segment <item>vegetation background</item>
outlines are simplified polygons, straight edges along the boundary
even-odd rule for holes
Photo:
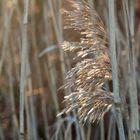
[[[108,50],[110,48],[110,53],[111,59],[113,80],[109,84],[110,91],[114,93],[114,101],[112,109],[98,122],[81,124],[83,123],[79,123],[76,111],[67,115],[56,117],[66,106],[67,105],[62,103],[65,95],[69,95],[70,92],[63,89],[59,89],[65,82],[66,73],[74,64],[71,56],[64,55],[64,52],[61,44],[64,40],[71,41],[79,41],[81,37],[79,33],[71,29],[64,29],[65,21],[64,10],[73,11],[70,3],[66,0],[1,0],[0,3],[0,140],[14,140],[18,139],[33,140],[112,140],[139,140],[140,138],[139,120],[140,82],[140,19],[140,0],[87,0],[87,2],[91,8],[91,16],[95,11],[92,9],[96,10],[104,24],[108,40]]]

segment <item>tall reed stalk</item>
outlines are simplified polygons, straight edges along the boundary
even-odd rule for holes
[[[26,0],[24,2],[24,13],[22,27],[22,46],[21,61],[21,70],[20,85],[20,111],[19,109],[20,113],[20,140],[24,140],[25,135],[24,132],[24,108],[25,96],[27,81],[27,70],[28,54],[28,37],[27,33],[28,27],[28,14],[29,2],[30,1]]]

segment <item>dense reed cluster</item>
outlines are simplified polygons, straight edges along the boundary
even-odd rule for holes
[[[74,55],[73,59],[77,62],[67,73],[66,79],[67,83],[66,82],[65,88],[71,88],[72,92],[67,97],[66,95],[64,100],[67,104],[67,108],[63,111],[67,113],[77,108],[80,121],[88,121],[93,122],[97,119],[100,120],[109,109],[112,105],[113,100],[113,96],[109,89],[105,88],[105,84],[112,79],[110,59],[109,57],[108,38],[103,23],[95,10],[92,9],[92,14],[90,7],[86,3],[70,1],[71,4],[74,10],[72,11],[65,11],[65,29],[72,29],[78,32],[81,36],[79,42],[71,42],[65,41],[63,44],[64,51],[67,53],[73,53]]]

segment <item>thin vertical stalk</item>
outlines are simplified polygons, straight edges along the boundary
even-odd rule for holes
[[[136,72],[135,65],[136,67],[135,63],[136,65],[135,61],[136,63],[135,53],[134,36],[134,25],[135,17],[134,8],[134,4],[135,0],[130,0],[130,22],[129,27],[130,25],[129,29],[130,27],[130,41],[132,42],[129,44],[133,46],[130,46],[131,55],[128,57],[130,57],[130,61],[132,61],[131,71],[132,77],[132,90],[130,94],[131,94],[130,98],[131,104],[131,118],[132,124],[131,122],[132,131],[136,131],[135,132],[139,131],[139,116],[138,101],[137,91],[136,76]]]
[[[28,61],[27,65],[28,63],[27,68],[28,80],[28,84],[29,98],[30,107],[31,121],[30,120],[31,125],[31,129],[33,140],[37,140],[37,128],[36,121],[35,110],[34,106],[33,97],[32,92],[33,94],[32,85],[31,72],[30,68],[29,59]]]
[[[92,128],[91,130],[91,125],[89,125],[87,133],[87,135],[86,139],[89,140],[90,140],[91,134]]]
[[[61,69],[62,71],[63,81],[66,81],[64,80],[65,78],[65,73],[66,73],[64,61],[64,56],[63,52],[62,47],[60,47],[63,40],[62,35],[62,30],[61,26],[63,25],[57,25],[57,24],[54,12],[53,8],[52,1],[48,0],[48,4],[50,9],[52,13],[52,17],[53,25],[55,30],[57,42],[59,47],[60,55]],[[62,23],[61,18],[61,14],[59,17],[59,23]],[[59,6],[61,6],[61,1],[59,1]],[[59,11],[60,9],[62,7],[59,7]]]
[[[47,57],[48,59],[48,76],[50,76],[51,81],[49,87],[50,87],[53,99],[56,111],[57,115],[59,113],[59,109],[58,98],[56,94],[57,89],[56,88],[55,78],[54,76],[55,68],[51,60],[49,60],[49,55],[50,57],[49,53]],[[61,34],[59,37],[59,32],[55,17],[53,8],[52,1],[48,1],[48,5],[52,13],[52,17],[55,31],[57,38],[58,45],[60,45],[60,43],[62,39],[61,38]],[[47,20],[45,17],[45,24],[47,27]]]
[[[111,59],[112,68],[113,84],[114,97],[115,103],[120,103],[119,89],[118,76],[117,64],[116,53],[116,41],[115,26],[115,15],[114,10],[115,12],[114,7],[114,0],[108,0],[109,6],[109,29],[110,41],[109,39],[110,43]]]
[[[24,0],[24,13],[23,26],[21,26],[22,28],[22,45],[21,60],[21,69],[20,84],[20,111],[19,109],[20,115],[20,140],[24,140],[24,101],[26,88],[26,84],[27,80],[26,82],[27,74],[26,68],[27,64],[27,57],[28,49],[27,45],[28,47],[27,34],[27,30],[28,18],[28,14],[29,0]]]
[[[112,133],[114,132],[112,131],[113,125],[113,116],[111,114],[109,121],[109,126],[108,131],[107,140],[111,140],[111,135],[114,135]]]
[[[128,31],[127,29],[128,27],[126,17],[127,14],[125,13],[124,17],[125,23],[124,21],[124,30],[122,30],[120,29],[119,22],[117,20],[117,16],[116,19],[116,42],[118,47],[117,50],[118,58],[117,56],[118,64],[121,67],[123,78],[121,78],[120,83],[121,84],[120,87],[121,96],[120,94],[122,101],[122,106],[126,107],[125,108],[123,111],[124,117],[123,115],[124,119],[124,123],[125,125],[126,123],[125,128],[128,133],[128,138],[131,134],[131,130],[130,121],[129,111],[127,107],[126,108],[127,104],[125,97],[126,99],[127,97],[127,91],[129,86],[128,73],[128,56],[126,55],[127,53],[127,46],[129,45],[125,45],[128,43],[126,43],[128,39],[128,37],[125,38],[125,34],[123,34],[123,31],[125,30],[127,35]],[[124,51],[124,46],[125,47],[125,51],[126,53],[124,56],[122,52]],[[124,9],[124,5],[123,3],[123,7]]]
[[[104,124],[104,120],[101,120],[100,123],[100,130],[101,136],[101,140],[105,140],[105,134],[104,130],[105,130]]]
[[[85,140],[85,136],[83,127],[80,125],[79,126],[81,136],[81,140]],[[78,121],[77,119],[76,122]]]
[[[47,60],[48,58],[47,63],[47,65],[45,65],[46,70],[47,68],[48,73],[47,73],[50,80],[49,86],[52,94],[52,99],[53,97],[54,104],[56,111],[56,113],[59,113],[59,107],[58,98],[56,93],[57,91],[56,86],[56,82],[55,82],[56,80],[54,75],[55,69],[55,67],[52,61],[49,59],[50,55],[48,53]],[[47,27],[49,26],[49,22],[48,18],[44,16],[44,20],[46,28],[45,29],[47,33]],[[54,17],[53,9],[51,1],[48,1],[49,5],[51,8],[50,8],[52,12],[53,16],[51,17],[55,18]],[[58,34],[58,31],[55,19],[54,18],[55,26],[55,31],[56,29],[55,33]],[[44,15],[45,13],[46,12],[47,12],[45,5],[44,7]],[[50,40],[47,40],[47,46],[49,41]]]
[[[130,12],[128,9],[128,2],[129,1],[125,0],[123,2],[124,13],[125,19],[125,26],[127,39],[128,51],[128,70],[129,86],[130,103],[131,117],[131,131],[135,132],[139,131],[139,120],[138,103],[137,92],[136,75],[135,62],[136,62],[135,58],[135,54],[134,35],[134,19],[135,15],[134,10],[134,1],[131,0],[130,3]]]
[[[8,66],[7,71],[8,69],[9,84],[10,97],[10,101],[11,105],[10,104],[12,116],[13,131],[13,135],[15,138],[16,139],[19,133],[18,134],[19,130],[18,128],[19,128],[18,120],[16,114],[15,101],[14,96],[14,92],[13,77],[12,71],[13,69],[12,64],[13,64],[11,60],[11,56],[12,58],[10,51],[10,47],[7,51],[7,62]],[[8,63],[9,61],[9,65]]]
[[[117,136],[116,131],[116,124],[117,123],[113,122],[112,131],[112,140],[116,140],[117,139],[116,136]]]
[[[111,59],[112,70],[113,84],[114,100],[115,104],[114,108],[115,108],[116,119],[118,126],[119,136],[120,140],[125,140],[124,129],[123,124],[121,111],[119,106],[118,105],[120,102],[119,88],[118,75],[117,65],[116,52],[116,42],[115,25],[115,7],[114,0],[108,0],[109,6],[109,30],[110,40],[109,38],[110,43]]]
[[[27,132],[26,130],[27,135],[26,133],[26,139],[24,135],[24,139],[31,140],[29,139],[33,139],[32,134],[31,128],[32,129],[31,125],[30,121],[31,123],[30,117],[31,119],[30,115],[29,111],[30,113],[29,109],[29,105],[27,96],[25,96],[25,108],[26,118]]]
[[[59,107],[58,98],[56,93],[57,91],[56,87],[56,83],[55,80],[56,82],[54,74],[55,72],[55,67],[52,61],[49,60],[49,55],[48,57],[48,77],[50,77],[49,80],[50,78],[50,82],[49,86],[52,94],[52,99],[53,97],[54,104],[56,111],[57,115],[59,112]]]

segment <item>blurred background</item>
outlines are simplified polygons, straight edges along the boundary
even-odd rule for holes
[[[64,30],[65,18],[63,15],[65,9],[70,11],[73,10],[67,0],[30,0],[32,1],[24,0],[1,0],[0,3],[0,140],[18,140],[20,136],[18,132],[23,132],[20,123],[21,116],[24,114],[24,139],[31,140],[100,140],[115,140],[119,139],[115,120],[113,116],[109,113],[106,114],[104,119],[98,123],[90,124],[79,124],[76,115],[68,115],[60,117],[56,117],[61,110],[65,108],[65,104],[62,103],[65,95],[69,94],[68,91],[59,88],[65,83],[66,72],[72,67],[70,56],[64,55],[63,49],[61,45],[64,40],[71,41],[79,41],[80,35],[75,31],[68,29]],[[129,93],[131,85],[128,81],[129,74],[128,69],[129,57],[127,57],[129,53],[127,45],[129,38],[127,34],[129,24],[125,20],[127,12],[124,11],[126,3],[131,16],[131,9],[135,16],[133,21],[134,25],[133,41],[135,39],[133,50],[135,55],[133,60],[135,71],[136,88],[130,91],[139,93],[140,89],[140,38],[140,0],[120,0],[115,2],[115,9],[116,29],[117,59],[119,70],[119,74],[120,90],[123,108],[122,110],[125,132],[127,139],[131,139],[133,136],[131,133],[129,120],[132,116],[130,110],[131,106]],[[105,25],[107,32],[108,30],[108,0],[86,0],[90,5],[96,9]],[[137,98],[139,102],[140,95],[138,94]]]

